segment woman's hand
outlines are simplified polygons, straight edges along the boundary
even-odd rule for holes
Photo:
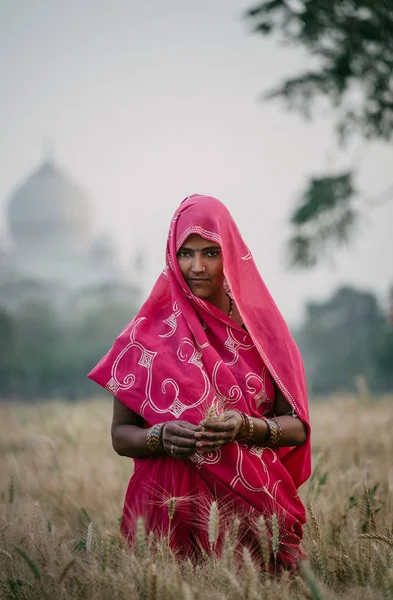
[[[162,441],[165,452],[170,456],[178,458],[188,458],[196,451],[196,433],[201,431],[203,427],[194,425],[186,421],[176,420],[172,421],[169,421],[164,424],[162,434]]]
[[[235,440],[242,426],[243,420],[241,414],[236,411],[227,411],[221,416],[220,420],[217,418],[200,422],[204,429],[201,431],[196,433],[195,436],[197,440],[196,449],[199,452],[204,453],[213,452],[222,446]]]

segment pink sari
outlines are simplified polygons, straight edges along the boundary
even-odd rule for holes
[[[270,528],[272,513],[277,514],[280,531],[278,562],[293,567],[301,554],[299,547],[306,512],[296,490],[310,475],[310,431],[304,370],[300,354],[284,320],[262,280],[252,257],[227,209],[216,199],[195,194],[182,202],[171,222],[167,245],[167,265],[137,316],[129,323],[116,340],[112,348],[88,376],[118,397],[131,410],[142,416],[146,427],[173,419],[182,419],[198,425],[213,405],[216,413],[235,408],[257,417],[274,413],[274,381],[300,419],[307,425],[308,435],[306,443],[299,447],[274,450],[253,444],[231,443],[210,454],[195,453],[189,461],[162,456],[135,460],[135,469],[127,490],[121,528],[126,537],[133,539],[136,516],[143,515],[148,529],[170,533],[171,547],[189,555],[197,555],[200,548],[210,551],[207,527],[209,505],[217,499],[221,516],[221,533],[236,513],[242,518],[241,541],[252,550],[257,547],[257,519],[262,514]],[[247,332],[211,304],[198,298],[191,293],[180,271],[177,260],[177,250],[193,232],[221,246],[226,283],[242,316]],[[174,515],[169,518],[168,507],[175,505]]]

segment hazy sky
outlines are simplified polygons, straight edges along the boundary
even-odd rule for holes
[[[249,33],[249,26],[240,18],[251,2],[236,0],[145,0],[138,2],[131,0],[0,0],[0,212],[3,222],[5,205],[14,187],[39,164],[43,157],[45,141],[53,140],[57,161],[88,189],[94,201],[97,229],[112,234],[125,257],[140,248],[146,260],[145,286],[147,291],[164,265],[165,236],[172,213],[183,198],[191,193],[206,193],[220,198],[230,209],[279,307],[290,322],[299,319],[304,299],[326,297],[339,283],[350,282],[364,288],[374,288],[383,298],[393,278],[393,201],[368,213],[351,248],[341,252],[334,263],[305,274],[286,271],[284,251],[288,230],[286,219],[309,174],[318,174],[329,168],[351,165],[355,159],[362,167],[357,186],[368,196],[373,196],[392,183],[393,149],[378,144],[367,147],[359,141],[339,154],[336,149],[331,112],[326,111],[311,123],[305,123],[298,114],[286,112],[279,103],[261,103],[259,94],[305,65],[305,56]]]

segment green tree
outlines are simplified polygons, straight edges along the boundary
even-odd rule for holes
[[[387,342],[389,326],[374,294],[357,290],[351,287],[341,287],[325,302],[310,302],[307,306],[305,323],[296,337],[305,359],[306,369],[312,390],[317,393],[327,393],[339,389],[354,389],[357,376],[364,377],[369,386],[378,391],[390,388],[391,380],[386,373],[381,373],[387,359],[384,346]],[[378,361],[382,362],[380,367]]]
[[[393,389],[393,325],[391,325],[384,333],[380,343],[376,350],[375,362],[376,366],[377,374],[381,381],[387,389]]]
[[[266,94],[266,98],[283,99],[288,107],[300,111],[306,117],[313,116],[318,99],[327,99],[338,113],[337,128],[338,140],[342,145],[350,136],[359,135],[366,139],[392,140],[393,130],[393,0],[264,0],[246,13],[256,32],[265,36],[277,36],[287,44],[306,49],[313,61],[313,67],[287,79]],[[290,219],[294,231],[289,244],[291,265],[301,267],[313,267],[323,255],[327,245],[339,245],[347,242],[353,232],[359,212],[354,203],[356,192],[354,170],[340,173],[328,173],[322,177],[311,179]],[[383,202],[393,197],[392,186],[372,202]]]
[[[13,346],[14,340],[14,325],[12,316],[4,310],[0,308],[0,359],[3,363],[5,361],[7,356],[11,351]]]
[[[18,398],[31,401],[54,397],[72,400],[98,394],[100,390],[96,385],[87,379],[87,374],[103,355],[108,351],[116,337],[136,312],[125,302],[105,301],[81,315],[62,315],[49,300],[25,302],[13,316],[0,309],[0,399]]]
[[[15,340],[15,325],[12,316],[2,309],[0,309],[0,396],[8,394],[11,386],[11,370],[12,356]]]

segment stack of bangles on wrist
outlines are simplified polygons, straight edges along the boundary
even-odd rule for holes
[[[242,442],[249,441],[252,437],[254,430],[254,423],[250,415],[240,411],[238,411],[242,418],[242,424],[237,439]]]
[[[272,419],[263,417],[263,419],[266,423],[268,428],[268,435],[263,445],[274,448],[278,447],[281,439],[282,433],[281,427],[277,419],[273,418]],[[245,413],[239,411],[242,418],[242,423],[237,440],[243,442],[248,441],[251,439],[254,432],[254,423],[251,417]]]
[[[162,452],[164,449],[162,439],[162,435],[164,423],[160,423],[153,426],[148,429],[146,435],[146,446],[151,452],[158,453]]]

